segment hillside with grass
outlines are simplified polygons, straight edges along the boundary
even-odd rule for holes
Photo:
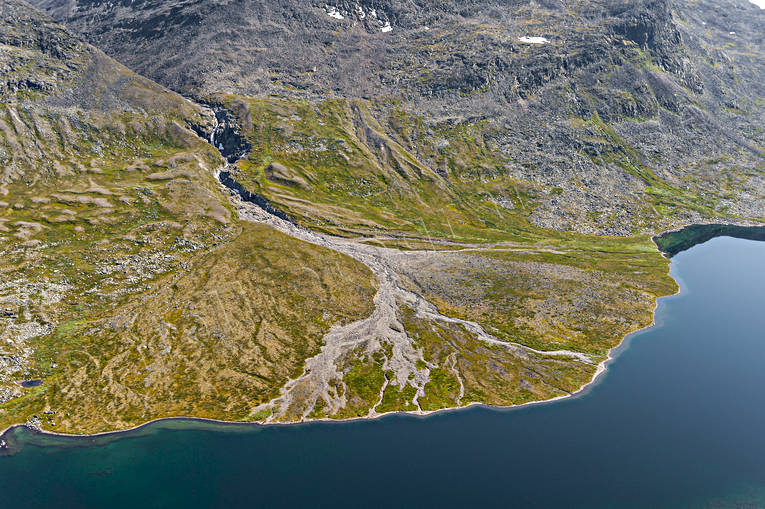
[[[88,433],[125,429],[156,418],[180,416],[269,423],[378,416],[393,411],[427,412],[479,403],[508,406],[574,395],[601,373],[610,351],[631,332],[650,325],[658,298],[676,292],[668,261],[651,238],[660,232],[695,223],[757,225],[765,219],[764,14],[744,1],[726,0],[725,17],[714,1],[399,1],[339,2],[170,0],[32,2],[0,0],[0,429],[20,422],[49,432]]]
[[[121,429],[163,416],[193,415],[235,419],[246,417],[249,406],[266,399],[318,350],[322,338],[331,326],[367,315],[376,284],[366,268],[353,260],[294,240],[282,234],[240,221],[214,174],[226,160],[187,126],[208,123],[212,113],[128,70],[21,2],[0,2],[1,85],[0,156],[0,427],[29,421],[52,431],[87,432]]]

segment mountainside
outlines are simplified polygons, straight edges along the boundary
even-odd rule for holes
[[[0,427],[25,421],[42,429],[76,433],[116,430],[165,416],[195,416],[237,421],[290,422],[316,418],[372,417],[391,411],[428,411],[480,403],[509,406],[574,394],[601,372],[609,351],[630,332],[650,324],[656,299],[677,289],[650,234],[692,222],[761,223],[765,217],[765,64],[763,11],[738,0],[712,1],[374,1],[329,5],[317,2],[236,0],[33,1],[61,24],[21,0],[0,0],[0,384]]]
[[[336,3],[281,1],[82,1],[65,4],[41,1],[41,7],[56,5],[52,12],[115,58],[172,89],[201,98],[220,93],[260,98],[278,97],[280,101],[259,101],[253,122],[261,147],[252,157],[253,167],[241,181],[306,220],[327,222],[327,207],[332,207],[336,227],[358,229],[359,216],[384,229],[400,228],[407,215],[423,216],[430,231],[443,229],[417,203],[433,201],[423,179],[431,180],[439,195],[450,192],[488,210],[470,211],[452,196],[435,205],[462,209],[454,222],[479,221],[482,225],[510,209],[536,225],[565,230],[621,235],[660,230],[686,222],[763,218],[763,183],[763,57],[764,11],[743,0],[726,2],[667,0],[566,2],[562,1],[369,1]],[[361,191],[343,182],[334,161],[329,175],[305,167],[304,160],[326,159],[321,149],[343,140],[343,152],[365,179]],[[291,114],[303,99],[317,105],[315,119],[329,125],[338,116],[338,129],[307,129]],[[282,189],[265,172],[270,158],[297,172],[301,189]],[[386,223],[375,217],[380,208],[396,208],[396,219]],[[402,194],[392,201],[377,196],[393,186]],[[316,211],[300,207],[303,200],[328,206]],[[327,182],[339,173],[341,182],[327,190]]]

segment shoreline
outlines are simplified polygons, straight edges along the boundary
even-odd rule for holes
[[[679,226],[667,230],[663,230],[657,233],[649,233],[652,239],[668,234],[677,233],[687,228],[697,226],[718,226],[733,227],[752,228],[756,228],[765,226],[765,222],[760,222],[746,219],[748,220],[742,220],[738,222],[718,222],[714,221],[710,222],[699,222],[683,223]]]
[[[420,410],[407,411],[400,410],[372,415],[342,419],[320,418],[289,422],[267,424],[259,421],[229,421],[218,419],[189,416],[171,416],[152,419],[130,428],[86,434],[64,433],[33,428],[24,423],[11,425],[0,432],[0,441],[6,441],[4,448],[8,448],[7,435],[17,428],[25,428],[39,435],[69,439],[91,439],[111,436],[118,438],[122,435],[132,433],[146,428],[156,423],[176,421],[180,422],[217,424],[229,427],[240,427],[263,428],[308,425],[316,423],[338,424],[378,420],[383,417],[399,415],[423,418],[436,414],[459,411],[473,407],[483,407],[490,410],[505,411],[518,410],[535,405],[552,404],[563,400],[582,396],[598,384],[603,375],[608,372],[608,365],[625,349],[632,338],[660,325],[657,321],[657,312],[659,308],[660,300],[680,296],[686,292],[682,279],[672,275],[671,260],[667,274],[677,283],[677,289],[674,293],[656,298],[653,305],[651,323],[627,333],[620,342],[609,350],[605,359],[598,363],[591,379],[574,392],[548,399],[532,401],[513,405],[494,405],[478,402],[472,402],[463,406],[424,411]],[[665,233],[679,231],[696,223],[673,230],[669,230]],[[659,252],[666,258],[671,259],[656,245]]]
[[[600,379],[608,370],[607,365],[614,360],[632,338],[658,325],[656,319],[656,313],[659,307],[659,300],[677,296],[684,293],[684,287],[678,278],[672,277],[678,284],[678,290],[672,294],[656,298],[652,311],[653,318],[651,323],[626,334],[619,343],[609,350],[607,357],[598,364],[591,379],[574,392],[548,399],[532,401],[513,405],[494,405],[478,402],[472,402],[462,406],[423,411],[419,410],[408,411],[400,410],[376,414],[371,416],[364,416],[342,419],[321,418],[307,419],[299,421],[267,424],[259,421],[229,421],[218,419],[189,416],[175,416],[155,418],[130,428],[86,434],[65,433],[36,429],[23,424],[13,424],[0,432],[0,440],[5,439],[7,434],[18,428],[25,428],[39,435],[72,439],[90,439],[113,436],[117,438],[121,435],[136,432],[157,423],[174,421],[194,423],[218,424],[228,427],[241,427],[262,428],[296,426],[318,423],[338,424],[379,420],[384,417],[400,415],[418,418],[426,418],[436,414],[461,411],[473,407],[482,407],[492,410],[504,411],[517,410],[536,405],[551,404],[564,400],[581,396],[598,384]]]

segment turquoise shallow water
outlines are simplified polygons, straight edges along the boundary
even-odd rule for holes
[[[672,274],[682,282],[682,294],[660,300],[656,326],[630,337],[597,385],[581,396],[553,403],[510,410],[475,408],[423,417],[393,416],[369,422],[323,423],[283,427],[217,426],[184,421],[162,422],[117,438],[61,439],[20,431],[11,436],[21,448],[14,456],[0,457],[0,507],[271,507],[275,506],[406,507],[765,507],[765,243],[721,237],[679,254],[673,259]]]

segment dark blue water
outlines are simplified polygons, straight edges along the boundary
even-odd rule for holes
[[[674,257],[672,273],[681,280],[683,294],[661,300],[657,315],[658,326],[631,337],[598,385],[583,396],[551,404],[504,411],[476,408],[422,418],[395,416],[376,421],[263,428],[239,427],[206,430],[191,422],[166,422],[100,445],[91,440],[63,441],[24,432],[14,435],[23,446],[18,454],[0,459],[0,507],[270,507],[274,506],[417,507],[765,507],[765,243],[729,238],[717,238]]]

